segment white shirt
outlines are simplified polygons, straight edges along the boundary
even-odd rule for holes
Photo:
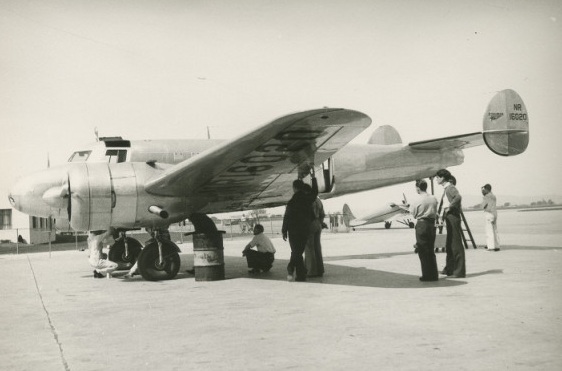
[[[496,196],[491,192],[490,192],[483,196],[483,203],[482,203],[484,211],[489,213],[496,214],[497,212],[496,200]]]
[[[250,243],[249,244],[250,247],[256,246],[257,250],[258,251],[264,253],[268,252],[271,253],[275,253],[276,251],[271,241],[264,233],[260,233],[260,234],[254,236]]]
[[[432,195],[430,195],[426,192],[421,192],[418,197],[412,203],[410,207],[410,212],[415,219],[427,218],[434,219],[436,218],[438,203],[436,198]]]

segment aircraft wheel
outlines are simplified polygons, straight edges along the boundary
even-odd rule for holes
[[[108,258],[119,265],[119,269],[128,269],[132,267],[136,261],[142,249],[142,244],[135,239],[131,238],[127,238],[128,250],[128,254],[125,253],[125,247],[124,240],[122,239],[117,240],[111,247],[109,251]]]
[[[390,229],[391,225],[391,222],[385,222],[384,226],[385,226],[386,229]]]
[[[414,222],[410,221],[408,224],[409,228],[414,228],[415,226]]]
[[[180,267],[180,258],[178,253],[178,249],[175,245],[168,241],[164,241],[162,246],[163,260],[162,264],[160,263],[159,258],[158,246],[157,242],[153,242],[144,247],[138,258],[138,264],[139,272],[145,280],[154,281],[172,279],[177,275]]]

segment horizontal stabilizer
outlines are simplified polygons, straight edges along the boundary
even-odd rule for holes
[[[476,132],[467,134],[446,137],[423,141],[413,142],[409,144],[410,147],[417,150],[433,150],[456,149],[463,149],[484,144],[483,138],[481,132]]]
[[[521,98],[515,91],[507,89],[499,92],[491,100],[484,115],[483,132],[477,132],[410,143],[409,145],[412,149],[419,150],[442,150],[463,149],[486,144],[491,151],[499,155],[506,156],[513,156],[524,152],[528,146],[529,138],[529,126],[527,110]]]

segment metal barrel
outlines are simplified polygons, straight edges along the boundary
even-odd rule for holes
[[[196,281],[212,281],[225,279],[224,252],[222,231],[211,233],[212,234],[198,233],[193,234],[194,264],[194,273]]]

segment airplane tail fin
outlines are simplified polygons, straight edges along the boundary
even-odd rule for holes
[[[403,192],[403,197],[402,204],[407,207],[409,207],[410,206],[404,193]]]
[[[393,127],[389,125],[382,125],[377,128],[373,133],[370,138],[368,142],[369,144],[386,145],[397,144],[401,144],[402,142],[401,138],[397,130]]]
[[[524,103],[522,99],[514,90],[507,89],[497,93],[492,99],[489,104],[484,115],[483,124],[483,138],[485,143],[491,151],[499,155],[506,156],[513,156],[523,153],[527,148],[529,141],[529,117]]]
[[[350,207],[346,204],[344,204],[343,209],[343,219],[344,223],[348,228],[349,226],[350,219],[351,220],[356,219],[352,212],[351,211]]]

